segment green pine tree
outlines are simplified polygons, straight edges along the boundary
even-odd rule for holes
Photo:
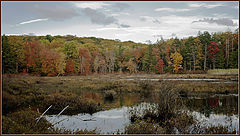
[[[2,37],[2,58],[3,64],[2,62],[3,73],[15,73],[16,71],[15,67],[16,61],[15,56],[12,51],[8,42],[8,40],[6,36],[4,34]]]

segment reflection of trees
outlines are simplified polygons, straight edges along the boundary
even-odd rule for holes
[[[217,114],[221,114],[228,115],[237,114],[238,112],[238,97],[236,96],[217,96],[213,97],[208,97],[202,98],[204,97],[192,98],[183,98],[185,106],[191,111],[195,111],[199,112],[203,114],[207,117],[212,113]],[[104,94],[99,92],[86,92],[84,91],[81,93],[82,97],[95,100],[105,108],[107,109],[118,108],[124,106],[132,106],[136,104],[145,101],[143,102],[148,102],[153,103],[151,102],[156,102],[158,97],[156,94],[152,95],[149,96],[151,97],[145,97],[140,93],[125,93],[121,92],[117,95],[115,97],[113,101],[106,101],[104,98]]]
[[[187,108],[191,111],[195,111],[199,112],[203,114],[207,117],[209,117],[210,113],[219,114],[223,114],[228,115],[237,114],[238,108],[238,97],[234,96],[214,96],[216,97],[198,98],[190,98],[192,99],[187,98],[186,97],[184,102]]]
[[[120,92],[120,93],[116,95],[112,101],[107,101],[109,100],[104,99],[104,94],[102,93],[98,93],[101,94],[102,100],[101,99],[101,104],[103,104],[102,106],[107,109],[118,108],[124,106],[132,106],[138,103],[140,103],[140,94],[136,93],[124,93]]]

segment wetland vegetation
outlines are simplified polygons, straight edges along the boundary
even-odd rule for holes
[[[41,77],[25,75],[26,76],[17,76],[13,77],[3,76],[3,133],[45,133],[49,134],[56,133],[63,133],[68,134],[72,133],[79,134],[83,133],[118,134],[136,134],[145,133],[149,134],[190,133],[230,133],[235,134],[238,123],[236,125],[236,120],[238,120],[238,77],[235,75],[224,75],[194,74],[165,74],[161,75],[141,74],[111,74],[107,75],[71,76],[49,77]],[[219,120],[226,121],[227,126],[223,123],[218,125],[207,122],[210,126],[202,125],[200,115],[206,118],[213,116],[226,116],[230,120]],[[108,129],[116,119],[120,123],[112,128]],[[37,124],[36,120],[47,110],[47,111]],[[200,79],[198,80],[185,80],[187,79]],[[107,123],[105,125],[101,124],[103,122]],[[72,122],[74,127],[70,126]]]

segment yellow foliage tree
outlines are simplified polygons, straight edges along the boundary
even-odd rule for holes
[[[173,71],[176,73],[178,73],[179,69],[183,68],[181,64],[182,64],[183,57],[182,56],[175,48],[175,52],[171,54],[170,59],[171,57],[173,67],[174,67]]]

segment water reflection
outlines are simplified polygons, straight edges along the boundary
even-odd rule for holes
[[[234,114],[232,115],[216,114],[208,114],[208,116],[205,115],[207,114],[203,114],[199,112],[194,111],[190,113],[198,120],[199,123],[200,121],[200,125],[205,127],[212,126],[219,126],[219,125],[228,127],[228,131],[231,132],[235,131],[234,130],[238,133],[239,133],[239,129],[238,131],[239,125],[239,116]]]
[[[127,115],[127,107],[121,107],[123,108],[119,108],[105,111],[98,112],[92,115],[88,114],[80,114],[72,116],[66,116],[64,115],[57,117],[54,115],[45,117],[47,118],[45,119],[52,121],[50,120],[56,119],[54,120],[56,121],[51,123],[60,122],[58,123],[53,127],[59,128],[63,128],[75,131],[78,129],[85,129],[90,130],[97,129],[99,133],[104,134],[111,134],[119,132],[124,132],[124,130],[125,126],[129,124],[130,122]],[[61,120],[65,120],[61,122],[60,123]]]
[[[238,96],[228,95],[213,95],[215,96],[210,96],[202,98],[200,97],[195,97],[185,98],[185,104],[190,111],[196,111],[201,113],[208,117],[209,117],[211,113],[218,114],[222,114],[229,115],[238,114]]]
[[[117,94],[112,101],[104,99],[104,94],[100,93],[88,92],[82,92],[81,96],[82,95],[87,98],[96,100],[99,104],[103,105],[104,110],[96,113],[92,115],[88,114],[80,114],[72,116],[68,116],[62,115],[58,117],[54,115],[45,117],[51,121],[56,120],[52,123],[60,122],[56,124],[55,123],[55,127],[60,128],[71,129],[69,130],[86,129],[90,130],[97,129],[102,134],[111,134],[119,132],[124,132],[124,127],[130,123],[128,115],[128,107],[133,106],[139,104],[143,104],[143,102],[147,102],[152,103],[156,99],[154,94],[150,97],[145,97],[139,93],[131,93]],[[219,125],[228,126],[229,129],[236,130],[238,127],[238,119],[239,121],[238,112],[238,96],[230,95],[214,95],[210,96],[205,96],[187,97],[183,98],[184,103],[189,111],[200,121],[202,125]]]

